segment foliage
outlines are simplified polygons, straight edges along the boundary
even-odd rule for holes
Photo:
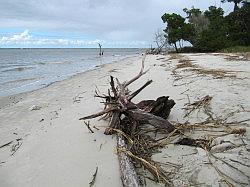
[[[235,46],[231,47],[220,50],[220,52],[230,53],[239,52],[250,52],[250,46]]]
[[[239,9],[231,13],[227,16],[225,18],[228,24],[229,29],[228,30],[229,39],[232,41],[233,41],[234,45],[250,45],[250,3],[244,3],[244,5]]]
[[[184,18],[179,15],[174,13],[172,14],[166,14],[166,13],[161,17],[164,23],[168,22],[167,23],[167,26],[165,30],[166,34],[168,37],[168,42],[169,44],[173,44],[176,50],[177,51],[178,51],[177,46],[177,42],[181,43],[179,42],[182,40],[191,41],[192,39],[193,28],[190,23],[185,23],[185,18]]]
[[[209,9],[204,12],[205,17],[207,17],[209,21],[209,25],[208,28],[202,31],[200,37],[198,37],[196,43],[194,47],[198,48],[199,50],[203,52],[208,51],[216,51],[226,47],[230,46],[230,42],[227,36],[228,30],[227,24],[224,20],[223,16],[224,12],[222,8],[217,8],[213,6],[212,5]]]
[[[177,42],[183,41],[187,41],[191,43],[194,51],[207,52],[217,51],[226,48],[237,45],[250,46],[250,3],[245,2],[242,6],[235,11],[224,17],[224,12],[222,8],[218,8],[214,6],[210,6],[207,11],[202,11],[193,7],[190,10],[185,8],[183,11],[187,14],[187,18],[183,18],[183,17],[174,13],[170,14],[165,13],[162,17],[163,22],[168,24],[165,30],[166,34],[165,37],[168,37],[168,43],[174,45],[177,52],[178,52],[177,46]],[[243,1],[237,1],[237,4],[241,2]]]

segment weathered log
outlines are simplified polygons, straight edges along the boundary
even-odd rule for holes
[[[133,110],[127,111],[127,113],[128,117],[135,120],[140,122],[142,124],[150,124],[158,128],[161,128],[169,133],[175,130],[175,127],[167,120],[160,117],[154,115],[150,113],[145,112],[139,109],[135,109],[137,110]]]
[[[162,96],[158,98],[156,99],[158,100],[146,100],[142,101],[135,105],[138,107],[138,108],[146,112],[148,112],[160,117],[167,119],[169,115],[171,110],[175,104],[174,100],[168,100],[169,96]]]
[[[127,150],[127,145],[125,141],[123,136],[121,134],[117,134],[117,149],[119,150],[117,151],[119,163],[121,176],[121,179],[124,187],[137,187],[141,186],[139,182],[139,179],[135,170],[135,168],[130,157],[123,151],[118,151],[120,150]]]
[[[111,120],[110,119],[109,125],[105,130],[104,134],[109,135],[113,134],[114,133],[113,129],[119,128],[118,127],[120,123],[120,111],[114,111],[112,115]]]

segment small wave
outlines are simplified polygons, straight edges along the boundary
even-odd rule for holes
[[[46,62],[39,62],[36,64],[41,65],[46,65]]]
[[[52,61],[50,62],[45,62],[48,64],[69,64],[73,62],[68,61]]]

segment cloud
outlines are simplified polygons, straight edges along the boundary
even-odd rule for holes
[[[100,43],[105,44],[105,47],[111,46],[120,47],[128,46],[129,47],[143,46],[147,45],[147,42],[143,41],[134,41],[128,42],[122,41],[124,42],[118,41],[107,41],[98,39],[90,40],[77,39],[57,38],[42,38],[34,36],[29,33],[29,30],[26,30],[20,33],[8,36],[4,36],[0,38],[0,45],[5,46],[22,46],[27,47],[31,46],[36,47],[46,47],[50,46],[51,47],[97,47],[97,44]]]
[[[9,37],[3,36],[0,40],[0,44],[4,44],[17,43],[29,42],[29,41],[31,38],[30,34],[29,36],[29,32],[30,31],[26,30],[25,31],[19,34],[14,34],[14,35]]]
[[[86,45],[92,45],[96,44],[101,41],[99,40],[88,41],[82,40],[73,40],[62,38],[53,39],[47,38],[37,38],[33,36],[29,33],[29,30],[26,30],[21,33],[16,34],[9,36],[4,36],[1,38],[0,39],[0,44],[3,45],[12,45],[16,44],[23,45],[29,45],[40,46],[47,45],[64,46],[73,45],[77,46]]]
[[[219,0],[208,0],[204,1],[198,0],[167,0],[110,0],[39,0],[27,0],[20,2],[20,0],[8,0],[0,2],[0,29],[8,29],[16,28],[23,29],[28,28],[34,32],[41,31],[51,33],[51,32],[62,33],[68,35],[74,34],[80,37],[84,37],[94,41],[97,38],[111,42],[125,42],[143,41],[152,42],[154,33],[158,29],[162,29],[166,26],[162,22],[160,16],[166,12],[176,12],[184,15],[182,9],[186,7],[189,8],[193,5],[198,8],[205,9],[212,5],[223,6],[227,13],[234,6],[229,3],[221,4]],[[61,41],[61,43],[67,43],[67,41]]]

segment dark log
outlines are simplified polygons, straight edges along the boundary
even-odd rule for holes
[[[139,109],[135,110],[133,110],[127,111],[127,113],[128,117],[140,122],[142,124],[150,124],[158,128],[160,128],[168,132],[169,133],[175,130],[175,127],[167,120],[160,117],[154,115],[150,113],[145,112]]]
[[[162,119],[167,119],[169,115],[171,110],[175,104],[174,100],[168,100],[169,96],[164,96],[157,98],[157,100],[146,100],[142,101],[135,105],[138,107],[138,108],[146,112],[153,113],[151,114],[164,118]]]

